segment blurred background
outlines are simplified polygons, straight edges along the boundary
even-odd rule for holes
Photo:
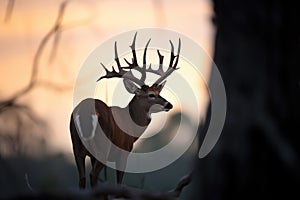
[[[177,31],[188,36],[201,45],[218,66],[224,81],[227,94],[227,113],[225,125],[221,137],[212,152],[206,158],[198,159],[197,150],[203,139],[210,117],[208,98],[204,85],[201,103],[205,111],[208,104],[207,116],[203,113],[199,113],[205,121],[199,129],[198,138],[187,152],[173,164],[159,171],[143,174],[125,174],[125,184],[150,191],[167,191],[174,188],[179,179],[186,174],[193,172],[193,182],[184,189],[180,199],[246,199],[261,198],[268,199],[276,197],[288,198],[296,194],[299,186],[299,153],[300,85],[299,60],[300,30],[298,22],[299,16],[297,6],[284,1],[190,0],[183,1],[151,0],[147,1],[129,0],[113,0],[64,1],[58,0],[49,1],[27,0],[0,0],[0,75],[0,198],[30,193],[34,190],[76,190],[78,183],[78,177],[72,152],[72,147],[68,129],[69,119],[72,109],[72,90],[81,65],[89,53],[103,41],[121,32],[144,27],[160,27]],[[167,125],[159,132],[168,134],[163,139],[159,133],[155,139],[156,146],[145,144],[144,148],[156,148],[168,142],[173,137],[172,130],[182,114],[189,125],[189,116],[184,113],[174,112],[167,120]],[[204,62],[208,70],[205,76],[209,77],[211,61],[208,57]],[[113,180],[112,170],[108,170],[109,179]],[[99,179],[103,180],[103,173]]]
[[[215,14],[213,19],[216,29],[216,33],[214,53],[214,60],[222,75],[225,85],[227,97],[227,114],[224,128],[218,143],[208,156],[198,161],[197,170],[198,183],[195,189],[195,197],[202,199],[270,199],[279,198],[286,199],[299,198],[299,149],[300,89],[300,71],[299,64],[300,44],[299,7],[285,1],[276,0],[272,1],[263,0],[245,1],[229,0],[225,1],[219,0],[213,0],[213,6]],[[204,125],[200,135],[205,129],[207,125]]]
[[[55,190],[75,190],[78,186],[78,176],[72,151],[72,146],[69,131],[69,121],[73,106],[73,88],[81,66],[89,54],[101,43],[115,35],[130,30],[147,27],[160,27],[177,31],[191,38],[201,45],[208,55],[201,61],[206,69],[203,75],[208,77],[213,53],[214,29],[211,19],[213,12],[210,1],[172,1],[151,0],[147,1],[131,0],[100,1],[96,0],[81,1],[77,0],[65,1],[60,0],[48,1],[37,1],[2,0],[0,4],[0,55],[1,65],[0,72],[1,76],[0,83],[0,167],[0,197],[8,197],[36,191]],[[130,186],[151,191],[167,191],[173,188],[181,177],[191,172],[194,165],[193,161],[197,158],[197,139],[187,153],[171,166],[155,172],[143,174],[126,174],[124,183]],[[191,116],[176,109],[162,116],[166,122],[165,127],[153,129],[151,138],[140,142],[136,147],[135,151],[142,152],[159,149],[171,141],[178,128],[179,123],[186,123],[187,136],[189,136],[189,127],[196,126]],[[200,116],[204,117],[207,102],[206,85],[199,79],[195,87],[199,88],[201,96],[199,103],[204,111]],[[108,178],[110,182],[114,182],[113,171],[108,169]],[[100,84],[99,90],[106,91],[105,84]],[[106,100],[112,98],[104,96],[101,92],[99,98]],[[110,89],[109,81],[107,82],[108,92]],[[105,175],[101,174],[101,182]],[[185,191],[185,196],[191,192]],[[195,20],[199,26],[195,27]]]

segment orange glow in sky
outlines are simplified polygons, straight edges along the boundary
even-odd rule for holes
[[[214,29],[210,21],[213,14],[210,0],[174,0],[170,1],[164,0],[150,0],[146,1],[136,0],[89,0],[85,1],[73,0],[68,3],[62,24],[64,28],[59,41],[55,59],[49,62],[53,40],[47,45],[41,58],[38,79],[54,82],[63,86],[73,87],[81,65],[91,51],[101,43],[111,37],[125,31],[146,27],[158,27],[170,29],[186,35],[201,45],[211,57],[213,51]],[[61,0],[42,1],[36,0],[30,0],[24,1],[16,0],[12,15],[9,21],[4,24],[3,20],[7,1],[2,0],[0,4],[0,60],[1,64],[0,71],[0,100],[5,100],[28,83],[33,59],[40,41],[53,25],[56,18]],[[50,128],[48,141],[53,151],[60,151],[71,152],[71,142],[68,129],[69,119],[73,104],[72,89],[61,92],[41,88],[37,88],[23,97],[19,100],[30,104],[38,114],[48,122]],[[209,76],[210,60],[205,60],[207,67],[207,73],[203,76]],[[203,106],[207,103],[204,95]],[[201,85],[202,90],[205,91],[205,85]]]

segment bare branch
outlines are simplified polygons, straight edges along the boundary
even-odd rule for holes
[[[54,25],[43,38],[41,41],[35,54],[32,66],[31,75],[30,80],[27,86],[26,86],[22,89],[14,94],[11,98],[2,102],[0,102],[0,112],[6,107],[12,105],[16,99],[32,90],[35,86],[37,81],[37,74],[38,74],[40,58],[50,38],[56,34],[61,29],[61,25],[65,10],[68,1],[65,1],[61,3],[60,7],[55,24]],[[57,44],[54,43],[54,49]],[[58,39],[57,39],[53,41],[58,41]],[[55,36],[58,37],[60,36]]]
[[[31,76],[30,83],[28,87],[33,86],[36,82],[39,64],[40,58],[47,43],[51,37],[51,36],[56,34],[60,29],[62,21],[66,6],[68,2],[69,1],[65,1],[61,3],[60,7],[56,21],[54,25],[50,30],[44,37],[40,43],[40,44],[34,58],[32,71]]]
[[[15,3],[15,0],[8,0],[8,1],[5,13],[4,22],[5,23],[9,22],[9,21],[11,18]]]
[[[49,59],[49,63],[52,63],[55,58],[57,50],[61,35],[61,27],[60,30],[57,30],[56,34],[55,34],[53,42],[51,51]]]
[[[177,186],[174,190],[170,191],[170,194],[173,194],[174,197],[179,197],[184,187],[188,185],[191,181],[191,175],[189,175],[191,174],[187,175],[181,178],[181,179],[177,185]]]
[[[24,176],[26,184],[28,188],[31,192],[34,192],[34,190],[31,185],[29,181],[28,175],[29,174],[25,173],[25,178]]]

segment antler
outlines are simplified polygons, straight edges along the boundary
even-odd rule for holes
[[[112,66],[112,71],[110,71],[101,63],[102,66],[106,72],[106,75],[103,76],[98,79],[97,81],[99,81],[104,78],[112,78],[116,77],[121,78],[125,78],[130,80],[136,83],[141,86],[144,85],[144,81],[140,80],[135,77],[134,76],[131,71],[134,67],[133,65],[138,66],[136,58],[135,47],[135,43],[137,32],[134,37],[134,39],[132,45],[130,46],[132,50],[133,54],[133,64],[128,67],[122,67],[119,60],[117,49],[117,42],[115,42],[114,47],[115,57],[115,61],[117,65],[118,71],[118,73]],[[129,70],[124,70],[126,69],[131,69]]]
[[[177,68],[181,46],[181,41],[179,37],[178,49],[176,57],[174,54],[174,46],[171,40],[169,40],[171,46],[171,50],[170,61],[168,69],[165,72],[163,69],[163,62],[164,56],[160,54],[160,52],[158,49],[157,51],[159,58],[159,66],[157,70],[152,69],[151,66],[151,64],[147,70],[147,72],[150,72],[155,74],[160,75],[160,76],[153,85],[155,84],[159,84],[164,80],[175,70],[180,69],[178,68]],[[175,57],[176,59],[174,63],[174,61]]]
[[[163,62],[164,56],[160,54],[159,50],[157,50],[159,58],[159,68],[156,70],[152,69],[150,64],[148,69],[147,66],[146,60],[147,50],[148,46],[151,40],[150,38],[148,41],[145,47],[143,57],[143,64],[141,68],[138,64],[136,53],[135,45],[137,33],[135,33],[133,41],[131,45],[130,46],[132,53],[132,63],[130,63],[125,57],[124,59],[128,66],[122,67],[119,60],[117,49],[117,43],[116,41],[114,46],[115,56],[115,61],[117,65],[118,71],[118,73],[113,66],[112,71],[110,71],[101,63],[102,67],[105,69],[106,73],[107,74],[101,77],[96,81],[99,81],[104,78],[113,78],[115,77],[128,79],[134,82],[140,86],[141,86],[145,85],[146,75],[147,72],[153,73],[159,75],[160,75],[160,78],[153,84],[158,84],[160,83],[170,75],[173,71],[179,69],[175,67],[177,67],[181,45],[181,40],[179,39],[178,51],[176,57],[174,54],[174,46],[172,42],[170,41],[171,46],[171,50],[170,61],[168,69],[165,72],[163,69]],[[132,71],[133,69],[139,71],[141,74],[140,80],[133,75]],[[174,64],[174,61],[175,57],[176,59]]]

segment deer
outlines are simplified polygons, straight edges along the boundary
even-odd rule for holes
[[[157,70],[146,63],[147,51],[151,38],[147,42],[143,52],[143,65],[138,64],[135,46],[137,33],[135,33],[132,43],[130,46],[132,55],[132,63],[125,58],[126,66],[122,66],[118,55],[117,46],[117,40],[114,44],[114,59],[117,66],[117,71],[113,66],[111,71],[100,62],[105,71],[105,75],[101,76],[97,81],[104,79],[117,78],[121,78],[126,89],[129,93],[134,95],[128,104],[123,108],[116,106],[109,107],[102,101],[98,99],[88,98],[81,101],[74,109],[71,115],[70,124],[70,131],[74,155],[79,177],[79,188],[83,190],[86,186],[85,165],[86,156],[90,157],[91,164],[90,179],[90,185],[93,189],[97,185],[99,173],[107,164],[98,160],[84,145],[80,136],[91,131],[97,132],[95,124],[99,125],[107,138],[115,145],[127,153],[122,153],[115,148],[106,150],[107,156],[107,161],[115,162],[116,166],[115,172],[116,176],[116,183],[121,185],[123,178],[129,153],[133,151],[133,145],[145,131],[151,121],[151,114],[164,111],[167,112],[173,108],[173,105],[160,95],[160,93],[164,87],[166,82],[166,78],[174,71],[179,69],[178,64],[181,45],[181,41],[179,37],[177,56],[174,53],[174,46],[171,40],[169,40],[171,46],[169,66],[164,70],[163,65],[164,57],[157,48],[157,52],[159,59],[159,64]],[[147,73],[151,73],[160,77],[150,86],[145,83]],[[142,75],[138,78],[134,75],[133,71],[134,69]],[[123,122],[121,126],[119,121]]]

